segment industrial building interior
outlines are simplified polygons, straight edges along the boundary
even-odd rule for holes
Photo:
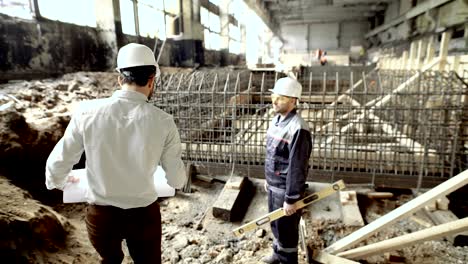
[[[468,165],[468,0],[81,0],[0,0],[0,193],[0,257],[4,263],[99,263],[99,258],[88,239],[84,222],[86,203],[62,203],[62,191],[47,191],[44,184],[45,162],[55,144],[63,135],[74,109],[80,101],[110,96],[118,88],[116,66],[118,49],[129,43],[141,43],[152,49],[162,72],[156,79],[155,92],[149,102],[173,116],[181,137],[183,158],[189,179],[183,189],[160,200],[163,220],[162,263],[260,263],[261,257],[269,253],[272,236],[267,224],[239,238],[232,235],[232,230],[267,213],[266,196],[263,190],[266,131],[272,118],[270,90],[279,78],[289,76],[298,80],[303,88],[297,111],[310,127],[313,143],[308,180],[312,193],[342,179],[347,188],[304,209],[299,247],[300,263],[468,263],[468,174],[464,172]],[[222,207],[228,216],[216,216],[217,206]],[[125,263],[134,263],[126,251]],[[236,180],[249,183],[231,187]],[[84,157],[74,168],[83,168]]]

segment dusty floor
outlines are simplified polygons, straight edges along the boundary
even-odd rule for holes
[[[63,132],[76,102],[86,99],[109,96],[116,87],[116,73],[90,73],[82,72],[66,75],[61,78],[27,82],[23,81],[0,85],[0,107],[11,104],[0,112],[0,257],[2,263],[99,263],[98,257],[88,240],[84,222],[85,204],[61,204],[61,192],[46,191],[44,184],[44,163],[51,149]],[[267,225],[238,239],[232,235],[231,230],[266,213],[266,197],[262,189],[262,180],[255,180],[257,192],[247,211],[242,223],[226,223],[213,217],[211,213],[211,206],[224,185],[219,182],[208,183],[194,179],[191,193],[178,192],[175,197],[161,199],[163,223],[163,263],[258,263],[261,257],[270,253],[271,233]],[[321,249],[356,229],[343,226],[339,220],[339,208],[337,196],[320,202],[305,210],[304,217],[308,231],[307,244],[316,249]],[[391,253],[403,257],[405,263],[468,263],[468,247],[456,247],[442,240],[426,242]],[[386,239],[422,229],[421,225],[409,219],[404,219],[366,240],[363,244]],[[368,205],[364,217],[366,221],[371,222],[412,197],[402,196],[397,198]],[[384,255],[360,260],[361,263],[390,263]],[[306,263],[304,251],[300,250],[300,263]],[[132,263],[131,258],[127,256],[125,262]]]

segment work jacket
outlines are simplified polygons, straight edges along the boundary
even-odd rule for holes
[[[305,188],[305,182],[307,177],[309,165],[309,160],[312,148],[312,138],[307,124],[294,109],[285,118],[281,120],[279,115],[275,116],[271,122],[267,132],[266,147],[265,174],[268,185],[273,189],[277,188],[285,190],[285,201],[290,204],[300,199],[301,193],[303,193]]]

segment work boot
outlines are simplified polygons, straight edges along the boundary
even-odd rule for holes
[[[281,263],[277,255],[273,253],[272,255],[263,257],[261,260],[265,263],[270,264],[279,264]]]

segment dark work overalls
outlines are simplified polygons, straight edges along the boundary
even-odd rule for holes
[[[312,148],[312,141],[310,132],[307,124],[294,109],[282,120],[280,120],[280,114],[274,117],[267,132],[265,170],[265,174],[268,185],[268,204],[270,212],[282,207],[284,202],[291,204],[301,199],[305,189],[305,183],[308,172],[310,155]],[[273,245],[274,254],[277,255],[282,263],[291,263],[293,264],[298,262],[297,249],[299,232],[298,231],[300,216],[300,211],[290,216],[285,216],[275,221],[271,222],[271,228],[275,239]]]

